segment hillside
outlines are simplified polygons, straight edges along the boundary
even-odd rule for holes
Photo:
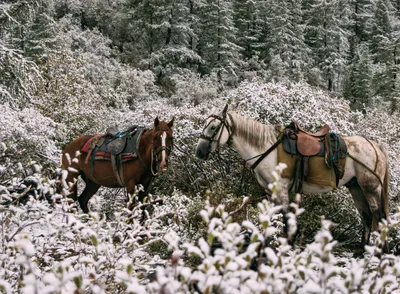
[[[0,7],[0,292],[13,293],[357,293],[400,293],[400,229],[400,169],[397,158],[400,151],[400,128],[398,58],[398,2],[389,0],[355,1],[353,6],[344,1],[269,2],[266,7],[261,1],[109,1],[107,6],[103,1],[5,1]],[[390,173],[389,198],[390,225],[383,224],[381,235],[375,234],[364,256],[356,258],[355,253],[362,234],[362,223],[348,190],[341,188],[325,194],[303,196],[289,222],[300,233],[293,248],[282,234],[283,220],[278,208],[262,199],[263,193],[251,170],[243,168],[243,161],[231,147],[224,146],[207,161],[202,161],[194,155],[206,119],[213,109],[222,110],[226,104],[234,111],[264,124],[285,126],[293,119],[312,132],[327,122],[333,131],[344,136],[359,135],[382,144],[389,155]],[[83,134],[102,134],[110,125],[122,129],[137,124],[150,129],[156,117],[167,122],[175,118],[173,130],[174,144],[167,171],[155,178],[150,197],[130,211],[127,206],[124,190],[102,188],[89,202],[90,214],[83,214],[79,206],[56,190],[61,170],[61,153],[67,143]],[[391,252],[381,256],[381,242],[388,240]],[[144,222],[141,207],[149,208]],[[275,182],[270,184],[279,185],[280,178],[279,171]],[[80,193],[84,185],[79,181]]]

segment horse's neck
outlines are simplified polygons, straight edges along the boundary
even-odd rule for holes
[[[235,113],[230,113],[230,115],[233,120],[232,125],[233,125],[232,144],[236,151],[240,154],[243,159],[247,159],[265,152],[267,150],[277,141],[278,132],[273,125],[268,125],[262,124],[258,122]]]
[[[142,134],[139,145],[139,151],[143,159],[150,159],[151,157],[152,144],[153,134],[153,130],[151,129],[149,130],[147,130]]]

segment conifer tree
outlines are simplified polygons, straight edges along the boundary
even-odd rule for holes
[[[319,85],[331,91],[339,92],[342,91],[344,75],[346,68],[348,57],[349,49],[347,25],[348,25],[348,16],[341,14],[346,4],[342,1],[338,0],[312,0],[307,2],[308,9],[305,15],[306,28],[305,29],[306,42],[310,47],[312,51],[312,56],[315,66],[321,71],[323,80],[325,85]]]
[[[197,49],[198,54],[202,57],[205,63],[200,70],[201,74],[208,74],[212,72],[216,73],[219,82],[227,83],[236,83],[238,66],[241,62],[240,53],[241,47],[236,44],[236,33],[233,20],[233,6],[231,1],[227,0],[205,0],[202,4],[199,10],[200,28],[200,32],[199,41]]]
[[[258,5],[261,1],[253,0],[234,0],[234,23],[236,30],[237,35],[236,38],[236,42],[239,46],[243,48],[242,54],[243,54],[245,58],[249,59],[253,56],[258,54],[256,49],[260,40],[262,27],[261,24],[260,13]]]
[[[21,50],[28,55],[39,55],[43,53],[43,46],[52,46],[54,43],[55,32],[56,28],[53,22],[54,9],[53,8],[53,1],[38,0],[32,5],[26,1],[17,1],[13,2],[8,5],[2,3],[0,18],[0,35],[4,41],[13,48]]]
[[[395,11],[397,17],[400,17],[400,1],[398,0],[391,0],[391,3]]]
[[[131,51],[141,53],[140,64],[143,68],[151,68],[157,75],[159,80],[163,78],[167,72],[174,73],[176,68],[187,67],[198,64],[201,60],[199,56],[191,49],[191,44],[194,34],[189,19],[190,13],[190,7],[188,1],[178,0],[151,0],[141,1],[131,0],[126,4],[131,15],[130,20],[134,29],[133,34],[133,39],[138,41],[135,43],[136,50]]]
[[[372,32],[371,51],[373,55],[373,59],[376,64],[376,68],[374,78],[374,91],[377,96],[381,96],[385,100],[391,102],[397,86],[397,56],[396,58],[397,50],[395,43],[393,23],[394,10],[389,0],[378,0],[374,17],[374,23]],[[393,103],[391,103],[394,108]]]
[[[350,0],[350,4],[352,8],[352,13],[353,33],[357,39],[357,43],[361,42],[368,41],[372,30],[375,5],[376,0]]]
[[[372,74],[372,62],[371,57],[368,46],[365,44],[363,44],[358,46],[355,51],[354,57],[351,64],[347,77],[344,92],[344,96],[352,102],[352,107],[359,109],[371,103],[372,94],[371,90]]]

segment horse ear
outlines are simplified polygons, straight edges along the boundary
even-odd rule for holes
[[[157,127],[159,125],[159,121],[158,116],[157,116],[154,121],[154,127]]]
[[[173,126],[174,121],[175,117],[174,116],[168,124],[167,124],[169,128],[172,128]]]
[[[223,114],[226,114],[228,108],[228,104],[227,103],[223,110]]]

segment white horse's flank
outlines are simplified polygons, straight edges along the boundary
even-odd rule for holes
[[[388,218],[388,162],[386,153],[383,146],[359,136],[343,137],[348,149],[348,153],[363,163],[361,164],[347,156],[344,175],[338,186],[346,185],[353,197],[355,204],[363,219],[364,231],[362,245],[368,244],[371,230],[377,230],[379,220]],[[227,112],[227,106],[221,113],[213,112],[207,120],[202,136],[199,140],[196,152],[197,156],[204,159],[208,158],[209,153],[230,141],[233,147],[248,164],[252,165],[258,158],[257,156],[267,151],[277,140],[280,131],[273,125],[266,125],[232,112]],[[268,184],[274,181],[272,173],[278,164],[278,153],[276,147],[256,167],[254,171],[258,182],[264,189],[268,190]],[[293,180],[292,178],[283,178],[279,186],[278,197],[278,203],[287,207],[289,188]],[[329,192],[333,187],[312,184],[303,182],[303,194]]]

